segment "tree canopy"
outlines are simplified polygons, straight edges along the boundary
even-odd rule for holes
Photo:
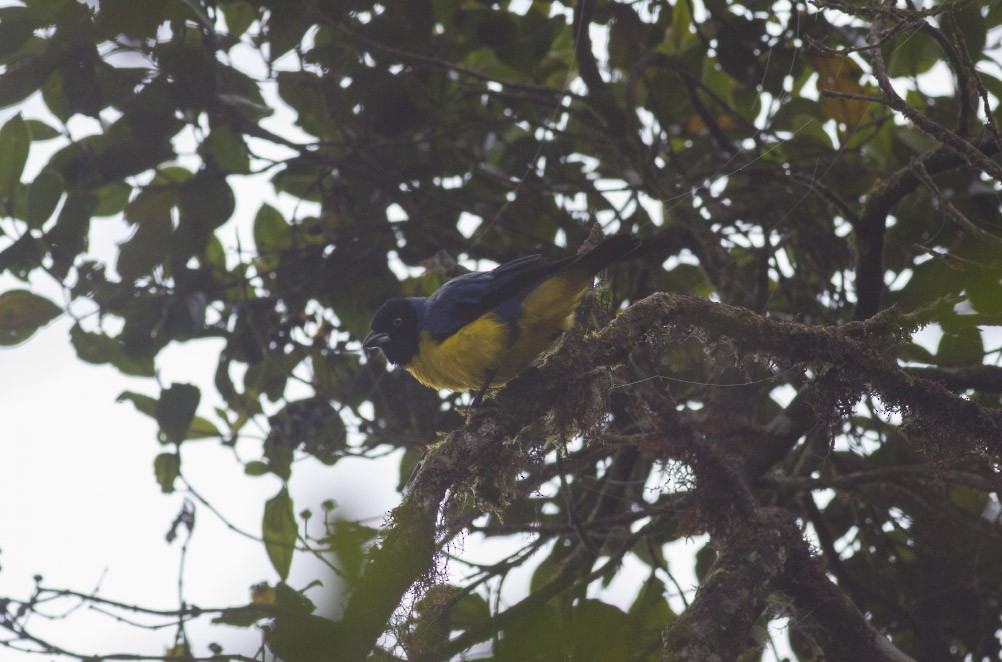
[[[298,511],[286,487],[265,504],[261,535],[278,579],[255,590],[250,603],[211,612],[181,603],[171,659],[389,660],[753,660],[785,650],[800,660],[996,660],[1002,652],[1002,537],[999,466],[1002,455],[1002,236],[1000,136],[1002,5],[975,1],[722,0],[530,2],[435,0],[24,0],[0,9],[0,108],[21,109],[0,127],[0,273],[24,281],[0,292],[0,345],[16,345],[65,311],[76,319],[69,339],[81,360],[150,379],[150,389],[121,395],[160,426],[156,478],[165,492],[182,489],[187,445],[195,438],[231,446],[258,425],[268,432],[246,473],[289,479],[300,458],[325,464],[399,451],[401,502],[378,530],[327,511],[322,524]],[[430,294],[451,276],[535,252],[556,260],[595,243],[601,234],[632,233],[644,239],[638,252],[610,268],[555,351],[470,411],[466,395],[434,392],[359,350],[373,312],[387,297]],[[213,386],[154,381],[164,347],[221,339]],[[4,645],[66,654],[73,642],[36,639],[29,619],[38,599],[0,601]],[[261,651],[230,651],[184,636],[184,623],[208,617],[224,627],[263,628]],[[94,220],[120,215],[132,230],[109,261],[90,250]],[[678,584],[669,545],[706,535],[709,542],[694,557],[698,591]],[[305,588],[284,583],[297,554],[325,558],[332,571]],[[464,557],[462,540],[517,542],[484,564]],[[241,187],[264,185],[265,203],[251,215],[235,213]],[[499,599],[507,579],[528,569],[532,576],[517,600]],[[58,283],[66,296],[57,303],[36,292],[40,278]],[[24,170],[30,154],[50,155],[37,173]],[[30,114],[39,97],[48,114]]]

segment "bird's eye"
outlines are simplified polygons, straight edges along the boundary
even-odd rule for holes
[[[393,327],[398,328],[400,328],[403,324],[403,319],[402,317],[398,317],[393,319],[392,323]]]

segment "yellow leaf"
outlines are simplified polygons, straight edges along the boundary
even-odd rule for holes
[[[166,649],[164,656],[167,659],[183,659],[193,657],[189,645],[186,643],[180,643],[170,648]]]
[[[863,74],[862,68],[850,57],[814,57],[811,63],[819,76],[818,87],[819,91],[828,90],[849,94],[863,95],[866,89],[859,82]],[[827,116],[834,119],[850,128],[854,128],[864,120],[871,102],[843,98],[822,96],[820,103],[821,110]]]
[[[690,117],[686,124],[686,129],[687,133],[691,134],[706,133],[707,127],[701,116],[697,114]],[[725,131],[737,128],[737,124],[730,114],[721,114],[714,120],[718,128]]]

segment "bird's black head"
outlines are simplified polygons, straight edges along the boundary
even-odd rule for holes
[[[395,298],[387,301],[378,309],[371,323],[372,332],[363,340],[363,348],[367,350],[379,348],[393,365],[405,365],[418,353],[419,331],[419,314],[414,300]]]

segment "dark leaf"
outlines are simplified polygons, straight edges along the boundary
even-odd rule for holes
[[[155,458],[154,467],[156,478],[161,487],[163,493],[167,494],[174,492],[174,483],[180,472],[180,455],[175,452],[170,453],[161,453]]]
[[[59,277],[64,277],[69,271],[78,255],[86,249],[92,213],[96,205],[96,200],[92,195],[74,193],[70,193],[64,202],[54,227],[45,235],[53,261],[52,271]]]
[[[297,529],[292,500],[286,488],[282,488],[278,494],[267,501],[265,505],[262,523],[262,536],[268,556],[275,570],[284,581],[287,577],[290,569],[297,537]]]
[[[98,199],[93,215],[97,217],[104,217],[117,215],[125,209],[132,191],[132,187],[126,183],[121,181],[114,181],[97,188],[93,192]]]
[[[60,137],[60,132],[42,121],[34,119],[27,119],[26,123],[28,127],[32,141],[45,141]]]
[[[0,108],[4,108],[20,102],[43,86],[48,78],[54,64],[50,58],[44,56],[28,58],[8,66],[0,78]]]
[[[31,138],[28,126],[18,113],[5,123],[0,130],[0,185],[0,196],[8,198],[13,197],[20,183],[24,167],[29,153]]]
[[[936,354],[937,363],[941,366],[948,367],[978,365],[983,362],[985,353],[982,336],[978,328],[972,325],[963,325],[953,329],[947,329],[941,339]]]
[[[254,221],[253,232],[256,247],[261,255],[279,253],[290,248],[292,244],[291,228],[279,211],[270,205],[266,204],[259,209]]]
[[[40,229],[51,216],[55,210],[62,196],[64,189],[64,182],[60,173],[54,170],[46,169],[41,172],[28,187],[26,218],[29,227]]]
[[[27,7],[0,7],[0,58],[14,52],[25,44],[37,28],[41,27],[42,23],[34,12]]]
[[[167,441],[178,445],[185,440],[192,423],[201,396],[200,391],[197,387],[190,384],[181,384],[175,383],[162,392],[156,407],[156,419]]]
[[[24,234],[0,252],[0,273],[7,270],[23,280],[27,279],[29,273],[42,264],[46,249],[44,240],[34,238],[29,232]]]
[[[490,610],[486,600],[480,595],[476,593],[471,593],[460,599],[449,613],[450,622],[454,629],[463,630],[479,626],[490,619]]]
[[[244,469],[246,474],[250,476],[260,476],[270,472],[269,465],[264,462],[258,461],[250,461],[245,464]]]
[[[208,154],[217,166],[225,172],[245,174],[249,172],[250,168],[249,153],[241,135],[235,132],[227,124],[217,124],[213,128],[209,136],[206,140],[205,146]]]
[[[230,36],[234,37],[238,37],[246,31],[257,17],[258,13],[256,9],[250,4],[242,0],[232,0],[220,3],[220,8],[223,13]]]
[[[120,341],[100,333],[92,333],[84,331],[78,323],[70,330],[70,338],[79,358],[89,363],[99,364],[110,363],[123,373],[128,375],[152,377],[155,373],[153,358],[148,356],[142,357],[130,355]]]
[[[13,345],[21,343],[31,337],[37,330],[57,317],[62,313],[62,309],[47,299],[25,290],[10,290],[0,295],[0,345]]]
[[[276,618],[273,628],[267,633],[267,646],[277,657],[285,662],[317,662],[321,660],[336,659],[336,652],[343,637],[338,636],[335,623],[329,619],[314,615],[296,615]]]
[[[116,402],[123,402],[127,401],[132,402],[138,411],[150,417],[156,418],[157,413],[158,401],[153,397],[129,391],[125,391],[118,396]]]
[[[264,451],[268,469],[284,481],[288,481],[291,476],[291,465],[294,458],[294,454],[292,448],[274,443],[266,443]]]

